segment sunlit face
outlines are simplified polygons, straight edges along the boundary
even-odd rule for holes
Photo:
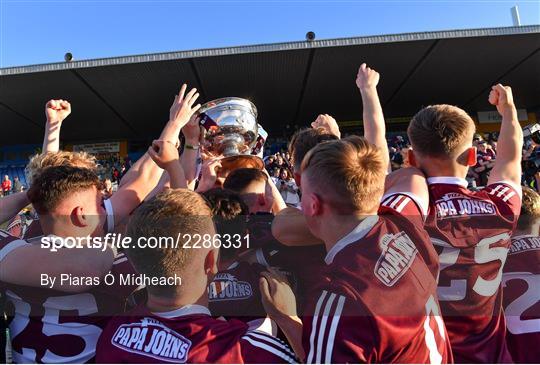
[[[287,171],[283,170],[285,171],[282,171],[280,175],[281,179],[286,180],[287,180],[288,176],[288,175]]]

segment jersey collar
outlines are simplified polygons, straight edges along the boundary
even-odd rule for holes
[[[373,227],[378,221],[379,217],[376,215],[370,216],[364,219],[349,233],[338,241],[328,252],[325,258],[326,265],[331,265],[336,255],[347,246],[363,238]]]
[[[428,185],[435,184],[444,184],[457,185],[467,188],[468,184],[467,180],[463,178],[447,176],[440,176],[438,177],[431,177],[427,178],[427,181]]]
[[[171,311],[165,312],[152,312],[152,314],[162,318],[170,319],[182,316],[193,315],[198,314],[211,315],[209,309],[203,306],[199,305],[187,305]]]

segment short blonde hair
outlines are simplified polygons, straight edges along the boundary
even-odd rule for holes
[[[97,172],[97,165],[95,157],[85,152],[79,152],[59,151],[57,152],[50,152],[43,154],[37,154],[31,157],[29,162],[25,169],[26,180],[29,186],[45,168],[57,166],[68,166],[84,168]]]
[[[520,216],[518,220],[518,228],[526,230],[526,229],[530,228],[532,224],[534,224],[536,220],[540,218],[540,196],[537,192],[530,188],[526,187],[522,187],[522,202]]]
[[[133,242],[137,242],[139,238],[162,237],[167,238],[172,237],[173,241],[180,237],[177,245],[160,245],[156,247],[142,247],[138,245],[129,246],[125,251],[138,272],[153,277],[171,277],[182,272],[191,261],[198,250],[194,248],[183,248],[191,237],[195,237],[191,244],[196,242],[196,237],[213,234],[214,227],[211,209],[204,198],[197,193],[186,189],[170,189],[159,194],[143,204],[135,210],[127,226],[127,235],[132,238]],[[160,295],[173,296],[177,289],[172,286],[154,286],[147,288]]]
[[[440,104],[442,105],[433,105],[426,107],[421,110],[412,118],[407,131],[413,150],[420,155],[438,158],[456,158],[462,151],[466,144],[472,143],[472,139],[476,128],[473,120],[464,110],[452,105]]]
[[[377,210],[384,188],[386,170],[383,153],[379,148],[371,144],[361,137],[349,137],[341,140],[321,143],[309,151],[302,163],[302,171],[308,178],[310,186],[337,212],[344,214],[370,214]]]

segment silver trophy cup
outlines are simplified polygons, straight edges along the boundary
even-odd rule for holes
[[[257,110],[254,104],[244,98],[228,97],[211,101],[203,105],[200,109],[197,117],[200,125],[204,127],[205,132],[202,144],[202,152],[210,157],[220,157],[223,173],[227,173],[235,169],[246,167],[264,169],[264,164],[261,158],[256,155],[264,142],[265,136],[259,134],[260,127],[257,122]]]

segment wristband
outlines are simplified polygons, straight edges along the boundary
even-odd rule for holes
[[[199,150],[200,146],[201,145],[193,146],[195,145],[186,144],[183,146],[187,149],[195,150]]]

